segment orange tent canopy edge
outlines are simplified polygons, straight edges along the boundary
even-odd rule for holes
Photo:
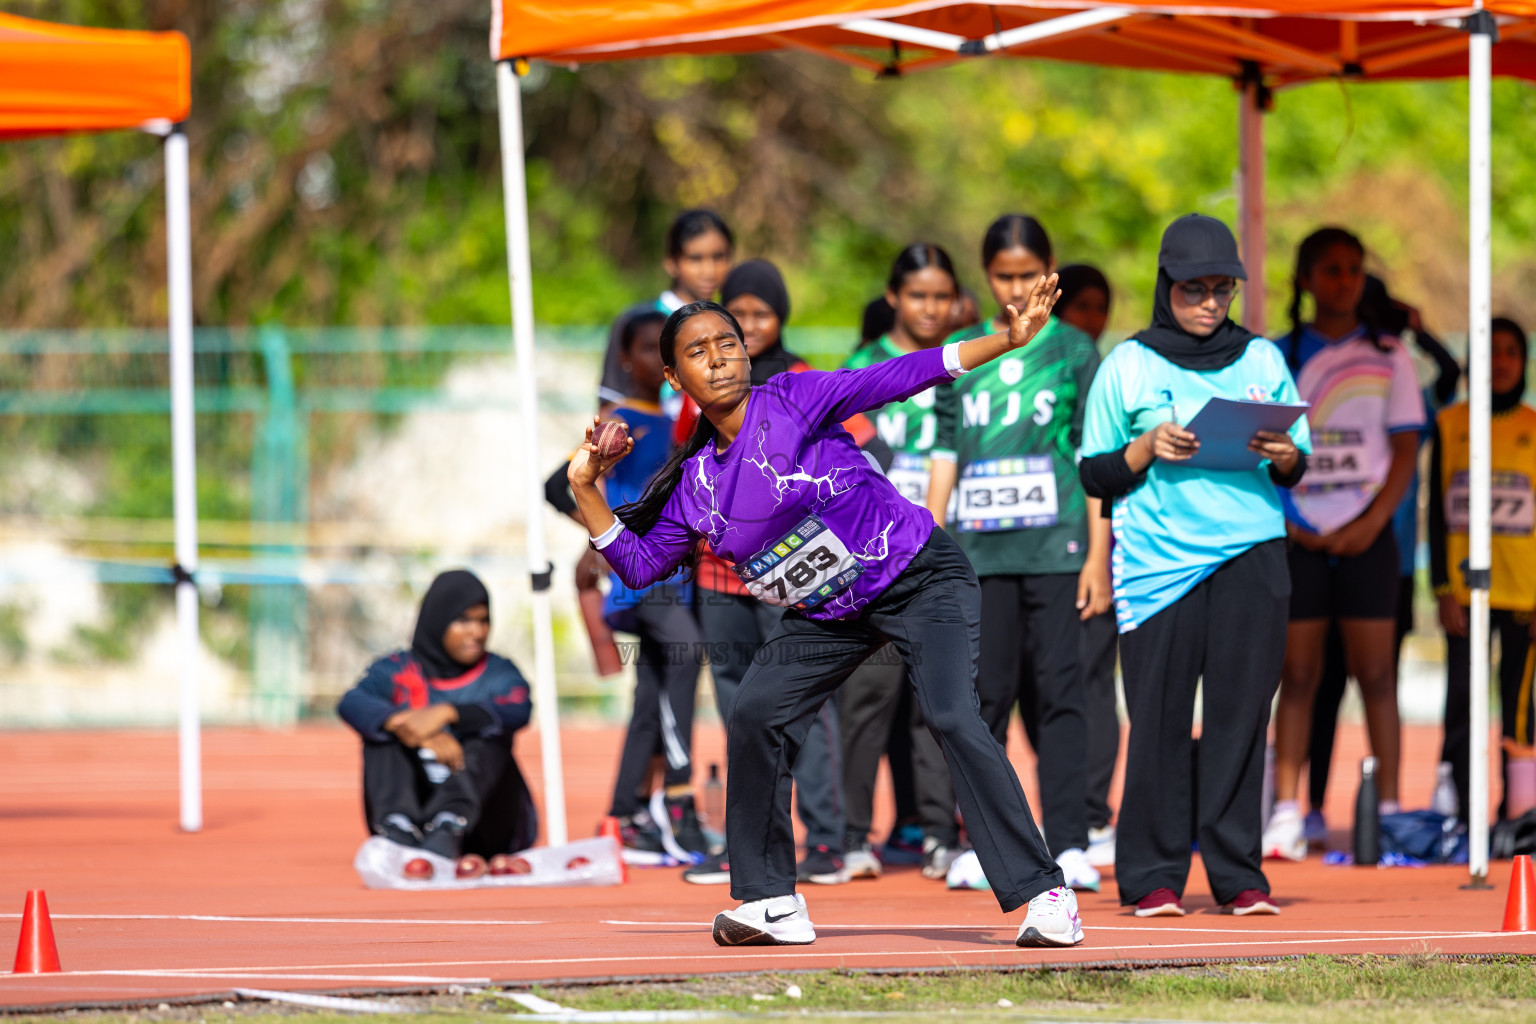
[[[191,62],[189,42],[181,33],[99,29],[60,25],[0,13],[0,140],[70,132],[133,129],[154,121],[181,122],[189,115],[191,99]]]
[[[1223,0],[1219,4],[1197,0],[1094,2],[1087,0],[1006,0],[991,4],[925,0],[904,4],[857,0],[494,0],[491,48],[495,59],[525,57],[572,64],[663,55],[743,53],[785,49],[808,51],[872,71],[911,71],[972,59],[943,44],[945,39],[979,49],[996,34],[1083,12],[1102,12],[1098,23],[1006,48],[1000,54],[1142,69],[1236,75],[1252,61],[1276,84],[1330,77],[1389,78],[1462,77],[1466,68],[1466,37],[1455,24],[1475,9],[1463,0]],[[1501,21],[1501,43],[1494,47],[1494,73],[1536,80],[1536,0],[1492,0],[1485,8]],[[880,35],[842,27],[859,21],[881,33],[913,36],[895,44]],[[936,33],[937,45],[923,42],[923,32]]]

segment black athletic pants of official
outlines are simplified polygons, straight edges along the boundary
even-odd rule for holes
[[[947,534],[937,528],[903,573],[853,620],[818,621],[790,610],[764,648],[769,655],[754,665],[741,684],[729,726],[728,833],[731,837],[732,897],[744,901],[788,895],[795,891],[796,861],[790,810],[792,766],[822,703],[875,651],[889,641],[902,656],[922,714],[944,753],[973,846],[1002,910],[1010,911],[1063,882],[1061,873],[1048,853],[1007,755],[980,717],[974,679],[980,643],[980,589],[965,555]]]
[[[1490,638],[1497,637],[1501,661],[1498,676],[1503,737],[1530,745],[1536,721],[1536,703],[1532,695],[1529,630],[1533,614],[1492,608],[1490,612]],[[1444,717],[1444,736],[1441,760],[1452,763],[1461,817],[1465,822],[1470,807],[1469,774],[1471,741],[1470,708],[1471,641],[1469,636],[1447,636],[1447,687]],[[1519,735],[1518,726],[1522,716],[1525,722],[1525,735]],[[1507,773],[1508,755],[1505,751],[1501,756],[1501,763]],[[1525,716],[1519,714],[1522,696],[1525,704]],[[1506,816],[1502,798],[1498,817]],[[1463,608],[1464,615],[1470,617],[1470,610]]]
[[[1261,793],[1269,712],[1283,664],[1290,588],[1284,541],[1263,542],[1225,563],[1177,601],[1120,636],[1121,666],[1131,726],[1124,787],[1116,838],[1116,874],[1122,904],[1130,905],[1163,887],[1183,896],[1191,861],[1191,834],[1196,836],[1212,893],[1219,904],[1229,903],[1245,890],[1270,891],[1261,866]],[[1197,685],[1204,679],[1199,764],[1193,762],[1191,736]]]
[[[729,722],[738,687],[769,636],[774,632],[784,611],[749,596],[700,589],[696,591],[696,613],[709,656],[717,709],[722,723]],[[824,846],[835,852],[842,852],[845,827],[845,813],[842,795],[842,762],[837,700],[825,702],[815,724],[809,731],[792,769],[798,812],[807,832],[807,849]]]
[[[431,823],[441,812],[463,817],[468,823],[461,851],[488,857],[532,847],[537,834],[537,818],[528,789],[514,760],[506,737],[461,739],[466,768],[433,785],[418,752],[396,740],[363,743],[363,783],[364,813],[370,832],[377,832],[385,817],[399,812],[420,827]]]
[[[990,575],[981,578],[981,652],[977,685],[982,715],[994,737],[1006,747],[1008,726],[1015,703],[1030,706],[1037,729],[1030,738],[1036,753],[1043,831],[1053,857],[1071,849],[1087,850],[1088,772],[1089,740],[1084,681],[1080,671],[1081,622],[1076,604],[1077,574],[1044,575]]]
[[[688,785],[692,778],[691,745],[697,682],[702,662],[699,629],[693,612],[676,587],[664,585],[649,590],[633,610],[638,641],[635,660],[636,686],[631,717],[622,751],[609,814],[618,817],[632,817],[641,806],[640,788],[648,781],[652,757],[660,752],[665,759],[664,786]]]
[[[908,728],[913,798],[926,837],[952,849],[958,842],[954,789],[940,745],[922,721],[918,702],[901,700],[908,674],[900,653],[893,645],[881,648],[852,672],[842,686],[842,746],[844,757],[843,786],[847,803],[847,850],[866,843],[872,823],[874,796],[880,759],[887,752],[894,729]],[[905,720],[896,721],[905,710]]]

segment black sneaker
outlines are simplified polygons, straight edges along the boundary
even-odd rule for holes
[[[729,884],[731,879],[728,852],[723,852],[711,855],[699,864],[686,868],[682,873],[682,878],[687,882],[704,885]]]
[[[467,829],[467,819],[447,812],[441,812],[425,828],[425,840],[420,844],[422,849],[455,861],[461,856],[463,839]]]
[[[642,818],[638,816],[632,818],[618,818],[621,846],[627,849],[651,853],[660,854],[664,852],[660,831],[648,817]]]
[[[396,812],[388,815],[379,823],[375,830],[376,834],[395,844],[409,848],[421,848],[425,838],[421,830],[405,814]]]
[[[692,795],[686,795],[679,797],[666,799],[665,803],[668,811],[672,833],[677,845],[685,852],[707,857],[709,850],[708,841],[704,835]]]
[[[849,881],[850,875],[841,856],[835,853],[827,845],[819,845],[809,849],[797,868],[797,881],[805,881],[817,884],[841,884]]]

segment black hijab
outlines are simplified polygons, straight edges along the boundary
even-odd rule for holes
[[[1226,225],[1216,219],[1196,214],[1190,214],[1175,220],[1163,234],[1151,326],[1134,335],[1136,339],[1181,368],[1196,371],[1212,371],[1231,365],[1243,355],[1255,334],[1228,317],[1208,336],[1197,336],[1186,331],[1179,325],[1171,307],[1171,291],[1175,283],[1210,275],[1222,275],[1245,281],[1247,275],[1239,258],[1235,239]]]
[[[1501,317],[1493,319],[1490,332],[1506,332],[1518,340],[1521,351],[1521,373],[1518,384],[1508,392],[1491,394],[1491,410],[1495,413],[1509,412],[1520,404],[1526,391],[1526,367],[1529,359],[1528,338],[1522,327],[1511,319]]]
[[[751,381],[753,385],[760,385],[779,373],[789,371],[799,359],[784,347],[782,331],[789,317],[790,303],[786,285],[778,269],[770,262],[759,258],[738,263],[728,275],[721,289],[721,305],[727,305],[740,295],[752,295],[768,305],[780,322],[780,338],[775,344],[752,360]]]
[[[432,679],[451,679],[461,675],[472,666],[462,665],[450,656],[443,642],[446,630],[464,611],[478,604],[490,605],[489,594],[480,580],[471,572],[464,570],[452,570],[438,575],[433,581],[422,601],[411,647],[412,653],[421,664],[425,675]]]

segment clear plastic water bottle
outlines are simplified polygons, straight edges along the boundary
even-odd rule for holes
[[[1456,817],[1459,811],[1459,800],[1453,774],[1453,765],[1449,762],[1440,762],[1437,771],[1437,780],[1430,807],[1435,813],[1448,817]]]
[[[703,788],[703,808],[706,821],[713,829],[723,833],[725,824],[724,786],[720,778],[720,765],[712,762],[709,767],[709,777]]]
[[[1374,757],[1367,757],[1362,760],[1360,782],[1356,804],[1354,826],[1354,853],[1356,866],[1377,866],[1381,856],[1379,835],[1380,825],[1379,792],[1377,778],[1378,760]]]

